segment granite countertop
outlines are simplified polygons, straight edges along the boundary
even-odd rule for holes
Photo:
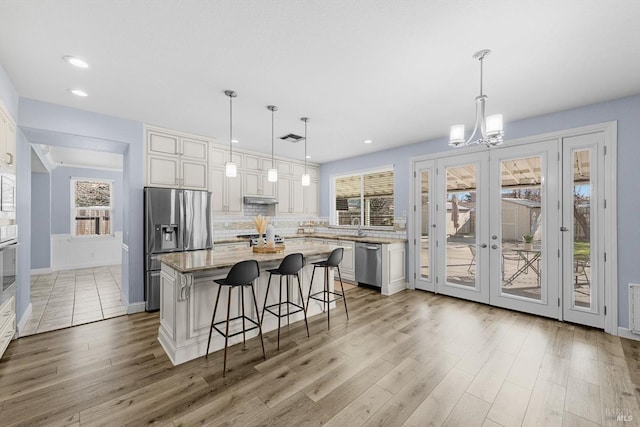
[[[206,250],[168,253],[159,256],[158,259],[169,266],[182,273],[186,273],[199,272],[208,270],[229,268],[239,261],[253,259],[257,260],[260,263],[268,263],[279,262],[287,255],[293,253],[302,253],[305,257],[324,256],[328,256],[336,246],[314,243],[285,243],[285,249],[284,253],[254,253],[252,249],[248,247],[226,248],[223,250]]]
[[[298,233],[300,234],[282,235],[286,243],[288,239],[305,238],[314,238],[332,240],[343,240],[367,243],[380,244],[405,243],[407,242],[407,238],[393,238],[369,236],[360,236],[322,233]],[[248,245],[248,240],[245,238],[230,237],[217,240],[215,240],[214,244],[245,243]]]

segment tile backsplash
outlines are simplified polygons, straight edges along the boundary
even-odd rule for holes
[[[247,210],[245,205],[245,216],[219,216],[213,218],[213,240],[222,240],[234,237],[241,234],[252,234],[256,232],[253,220],[254,216],[262,214],[269,217],[269,222],[274,226],[276,233],[285,236],[290,236],[303,232],[321,234],[358,235],[358,227],[344,226],[338,227],[329,225],[329,219],[325,217],[295,216],[269,216],[267,210],[261,209],[252,209],[250,214],[246,214]],[[362,231],[365,236],[397,238],[407,238],[406,217],[395,217],[393,229],[380,227],[362,227]],[[262,208],[266,205],[253,205]]]

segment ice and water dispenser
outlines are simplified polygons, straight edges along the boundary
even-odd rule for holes
[[[156,241],[161,243],[161,249],[162,251],[174,249],[178,248],[178,224],[160,224],[156,226]]]

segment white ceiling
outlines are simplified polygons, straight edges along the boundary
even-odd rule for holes
[[[640,93],[640,2],[636,0],[437,1],[415,0],[317,0],[139,1],[81,0],[37,1],[2,0],[0,18],[0,61],[21,96],[135,120],[187,132],[216,137],[221,143],[228,143],[228,99],[222,92],[231,88],[239,93],[234,102],[234,136],[244,148],[270,153],[271,117],[266,105],[277,105],[275,136],[305,132],[300,116],[309,116],[309,152],[317,163],[446,136],[450,125],[461,121],[472,127],[479,78],[478,63],[471,55],[484,47],[494,51],[485,61],[485,93],[489,96],[488,113],[503,112],[507,135],[510,121]],[[303,159],[303,145],[277,141],[276,155]],[[62,55],[78,55],[91,64],[89,70],[77,70],[61,60]],[[77,87],[89,92],[89,98],[76,98],[66,90]]]

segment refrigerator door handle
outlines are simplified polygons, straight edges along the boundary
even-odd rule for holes
[[[180,226],[178,232],[178,246],[183,250],[187,249],[188,242],[185,241],[186,237],[186,231],[185,214],[185,210],[184,191],[178,191],[178,208],[179,222]]]

